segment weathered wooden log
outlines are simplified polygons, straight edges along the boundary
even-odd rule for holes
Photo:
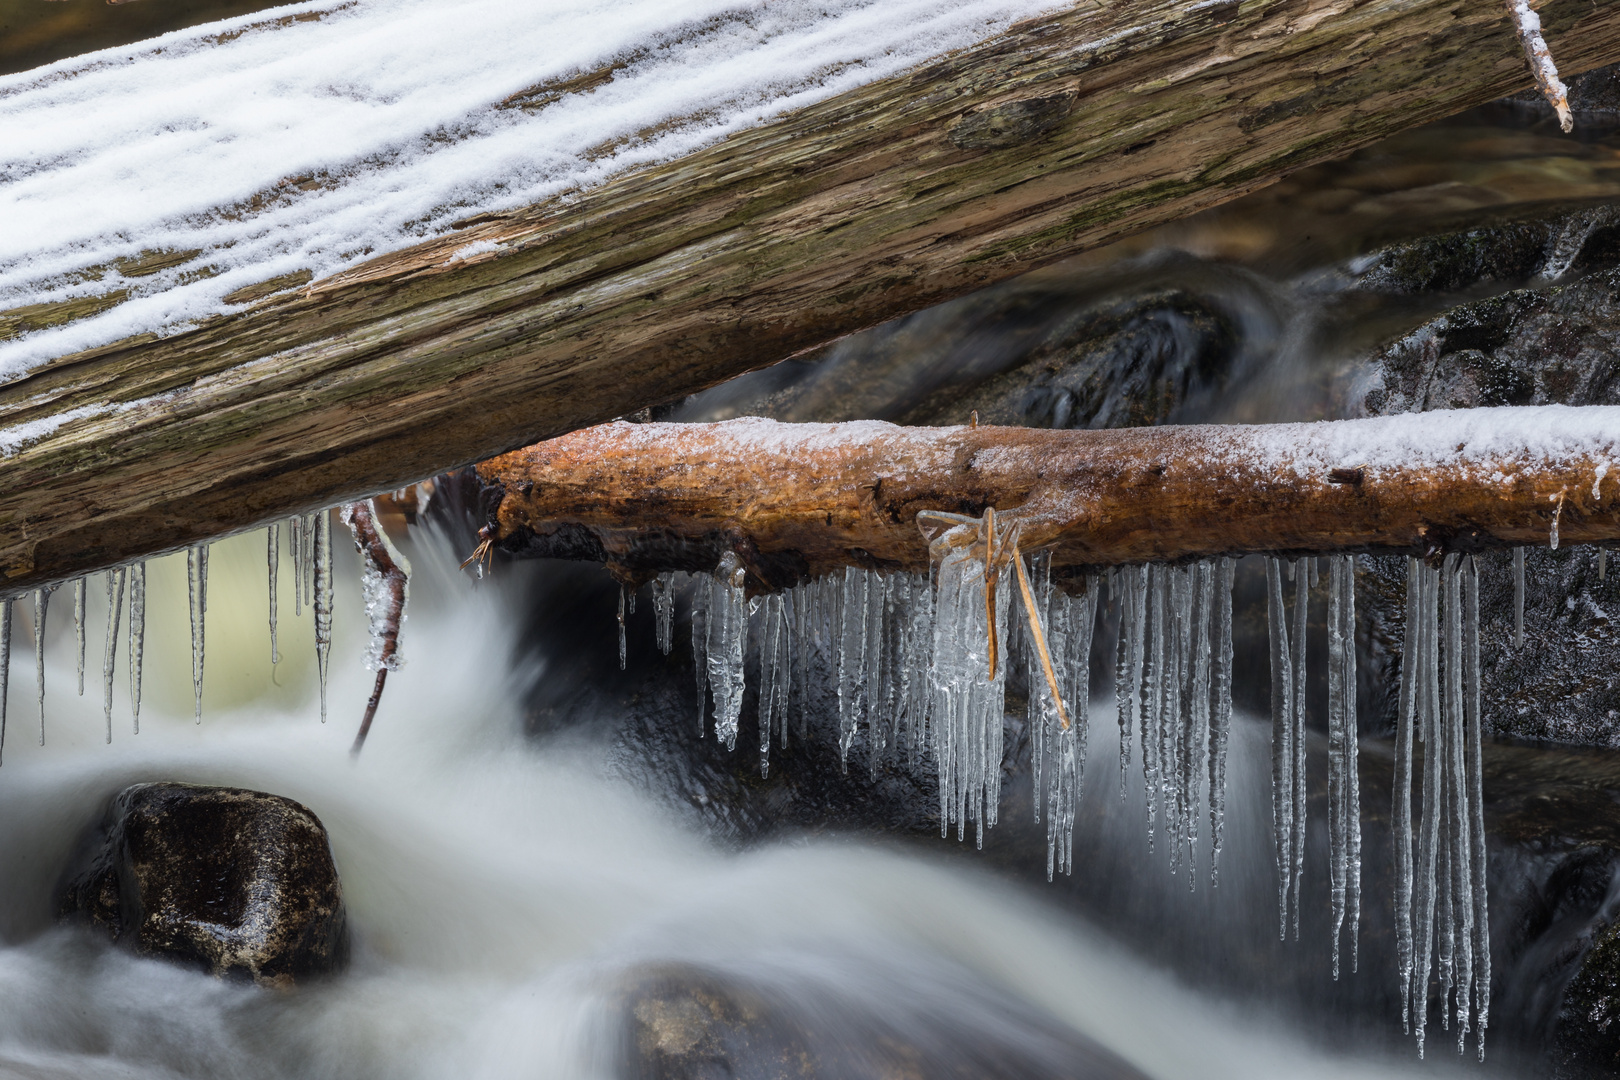
[[[843,94],[681,159],[530,210],[470,222],[460,231],[177,335],[136,339],[45,363],[0,388],[0,596],[313,508],[334,505],[673,397],[1143,228],[1212,205],[1384,136],[1531,85],[1503,9],[1462,0],[1260,0],[1187,4],[1177,0],[1085,4],[1028,24],[915,72]],[[1620,5],[1613,0],[1547,0],[1540,15],[1562,70],[1573,75],[1620,53]],[[453,256],[485,241],[494,249],[466,259]]]
[[[1058,431],[1000,427],[903,428],[884,423],[786,424],[754,418],[701,425],[613,423],[564,436],[480,464],[492,514],[485,535],[498,548],[526,555],[598,560],[632,583],[661,570],[711,571],[723,550],[736,551],[750,571],[753,588],[779,588],[843,565],[921,570],[930,556],[916,518],[923,510],[979,517],[989,507],[1003,524],[1018,524],[1022,550],[1051,547],[1055,566],[1089,566],[1250,553],[1404,552],[1423,555],[1503,546],[1620,541],[1620,407],[1547,407],[1439,412],[1324,423]]]

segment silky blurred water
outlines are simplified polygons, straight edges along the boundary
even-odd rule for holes
[[[31,649],[14,651],[4,769],[0,771],[0,1076],[39,1077],[544,1077],[612,1075],[622,1061],[621,997],[625,980],[658,964],[680,961],[808,999],[819,995],[925,1045],[946,1019],[958,1038],[1022,1015],[1078,1030],[1154,1077],[1364,1077],[1408,1074],[1414,1065],[1326,1052],[1279,1019],[1198,996],[1048,903],[1039,891],[1006,882],[968,859],[939,860],[863,839],[794,842],[741,853],[722,851],[673,822],[656,802],[611,779],[590,749],[546,748],[522,737],[517,705],[529,681],[548,678],[546,656],[512,656],[515,590],[459,574],[449,547],[417,529],[409,552],[417,571],[403,644],[409,663],[390,682],[371,739],[357,764],[346,753],[371,680],[363,667],[357,568],[351,551],[340,559],[330,723],[318,721],[308,612],[294,620],[290,566],[282,561],[281,666],[270,667],[261,533],[214,544],[209,588],[207,694],[202,725],[192,723],[183,575],[174,558],[153,562],[141,734],[132,735],[121,649],[111,745],[106,745],[100,695],[105,598],[92,578],[86,697],[75,695],[70,594],[58,594],[48,625],[46,746],[37,746]],[[113,946],[90,931],[52,926],[49,895],[75,837],[122,785],[156,778],[236,785],[282,793],[308,805],[327,825],[348,904],[356,957],[349,973],[282,993],[229,983]],[[1239,751],[1234,820],[1259,822],[1262,791],[1243,777],[1264,767]],[[1236,825],[1228,859],[1240,866],[1264,831]],[[31,641],[28,620],[18,619],[18,640]]]

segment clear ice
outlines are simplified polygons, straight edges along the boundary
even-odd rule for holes
[[[195,721],[200,725],[203,685],[207,569],[208,544],[191,545],[187,550],[188,592],[192,653],[192,671],[195,701]]]
[[[142,684],[146,598],[146,565],[144,561],[132,564],[129,568],[129,658],[130,690],[134,733],[138,735]]]
[[[106,742],[110,744],[112,739],[113,687],[119,628],[128,574],[127,568],[120,567],[107,572],[106,584],[108,605],[108,619],[104,655],[104,706],[106,730]]]
[[[8,694],[9,672],[13,619],[13,599],[0,600],[0,761],[3,761],[3,754]]]
[[[86,647],[86,614],[87,578],[81,577],[74,581],[74,611],[77,654],[77,680],[79,697],[84,695]]]
[[[315,640],[321,707],[321,722],[325,723],[327,716],[327,694],[331,640],[333,581],[331,526],[331,513],[324,511],[313,516],[313,523],[306,521],[310,593],[308,598],[314,614]]]
[[[278,525],[272,524],[266,528],[267,542],[268,612],[268,619],[272,665],[279,664],[279,654],[277,640],[277,595],[279,560]]]
[[[33,602],[34,649],[36,662],[36,680],[38,700],[39,735],[39,743],[42,747],[45,742],[45,675],[44,648],[46,615],[52,587],[44,587],[33,591]]]

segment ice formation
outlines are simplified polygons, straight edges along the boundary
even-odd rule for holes
[[[1400,687],[1395,791],[1396,885],[1396,930],[1403,1019],[1423,1052],[1428,1021],[1431,974],[1438,976],[1441,1026],[1448,1029],[1455,1020],[1460,1053],[1470,1030],[1475,1031],[1481,1060],[1488,1019],[1490,968],[1486,851],[1483,821],[1478,569],[1474,558],[1449,553],[1438,568],[1414,559],[1408,567],[1407,635]],[[1422,745],[1422,817],[1414,836],[1412,822],[1414,733]]]
[[[331,513],[326,511],[313,515],[313,522],[306,522],[305,532],[308,539],[308,579],[311,592],[310,600],[314,615],[316,652],[321,708],[321,721],[325,722],[327,714],[327,692],[333,595],[332,570]]]
[[[112,738],[113,690],[119,628],[128,574],[127,568],[119,567],[107,572],[106,581],[108,608],[107,632],[105,641],[103,675],[104,685],[104,706],[106,729],[106,740],[110,745]]]
[[[188,598],[189,605],[192,655],[192,671],[195,701],[195,721],[201,724],[204,662],[204,655],[208,545],[204,543],[187,548]]]
[[[278,664],[280,659],[277,641],[277,593],[279,570],[279,550],[278,525],[272,524],[267,527],[268,623],[269,629],[271,660],[272,665]]]
[[[13,600],[8,598],[0,601],[0,761],[3,761],[3,753],[8,694],[9,670],[13,621]]]
[[[47,587],[34,590],[33,595],[33,618],[39,726],[39,744],[43,746],[45,742],[45,679],[44,646],[46,618],[49,599],[53,588]]]
[[[146,586],[146,565],[143,561],[132,564],[129,569],[129,656],[130,692],[134,733],[138,735],[142,682],[142,667],[144,654]]]

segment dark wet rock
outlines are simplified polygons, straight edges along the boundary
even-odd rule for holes
[[[1610,921],[1595,938],[1563,996],[1553,1054],[1557,1080],[1596,1080],[1620,1075],[1620,922]]]
[[[1374,384],[1363,400],[1367,412],[1378,414],[1498,405],[1620,404],[1620,270],[1605,267],[1541,289],[1524,288],[1460,305],[1401,339],[1374,358]],[[1609,611],[1620,604],[1620,577],[1608,572],[1610,559],[1591,547],[1538,548],[1528,550],[1524,648],[1513,646],[1513,587],[1509,554],[1486,555],[1482,561],[1482,652],[1491,702],[1485,721],[1497,734],[1593,745],[1620,746],[1620,671],[1611,660],[1620,644],[1620,627]],[[1400,559],[1368,559],[1363,562],[1375,584],[1367,617],[1389,628],[1391,641],[1400,639],[1405,567]],[[1392,721],[1386,694],[1383,714],[1366,718],[1387,731]]]
[[[170,957],[220,974],[274,985],[342,969],[347,962],[348,942],[342,892],[323,825],[305,806],[280,796],[239,789],[165,782],[132,785],[113,799],[101,823],[87,834],[57,893],[58,916],[101,927],[139,952]]]
[[[1097,1044],[1051,1020],[1028,1016],[1029,1010],[986,994],[952,994],[964,1000],[943,1001],[923,987],[911,1002],[886,1002],[878,1009],[824,985],[797,980],[745,979],[682,966],[644,976],[624,994],[625,1058],[621,1073],[631,1080],[783,1080],[826,1078],[886,1080],[1140,1080],[1142,1074]]]

